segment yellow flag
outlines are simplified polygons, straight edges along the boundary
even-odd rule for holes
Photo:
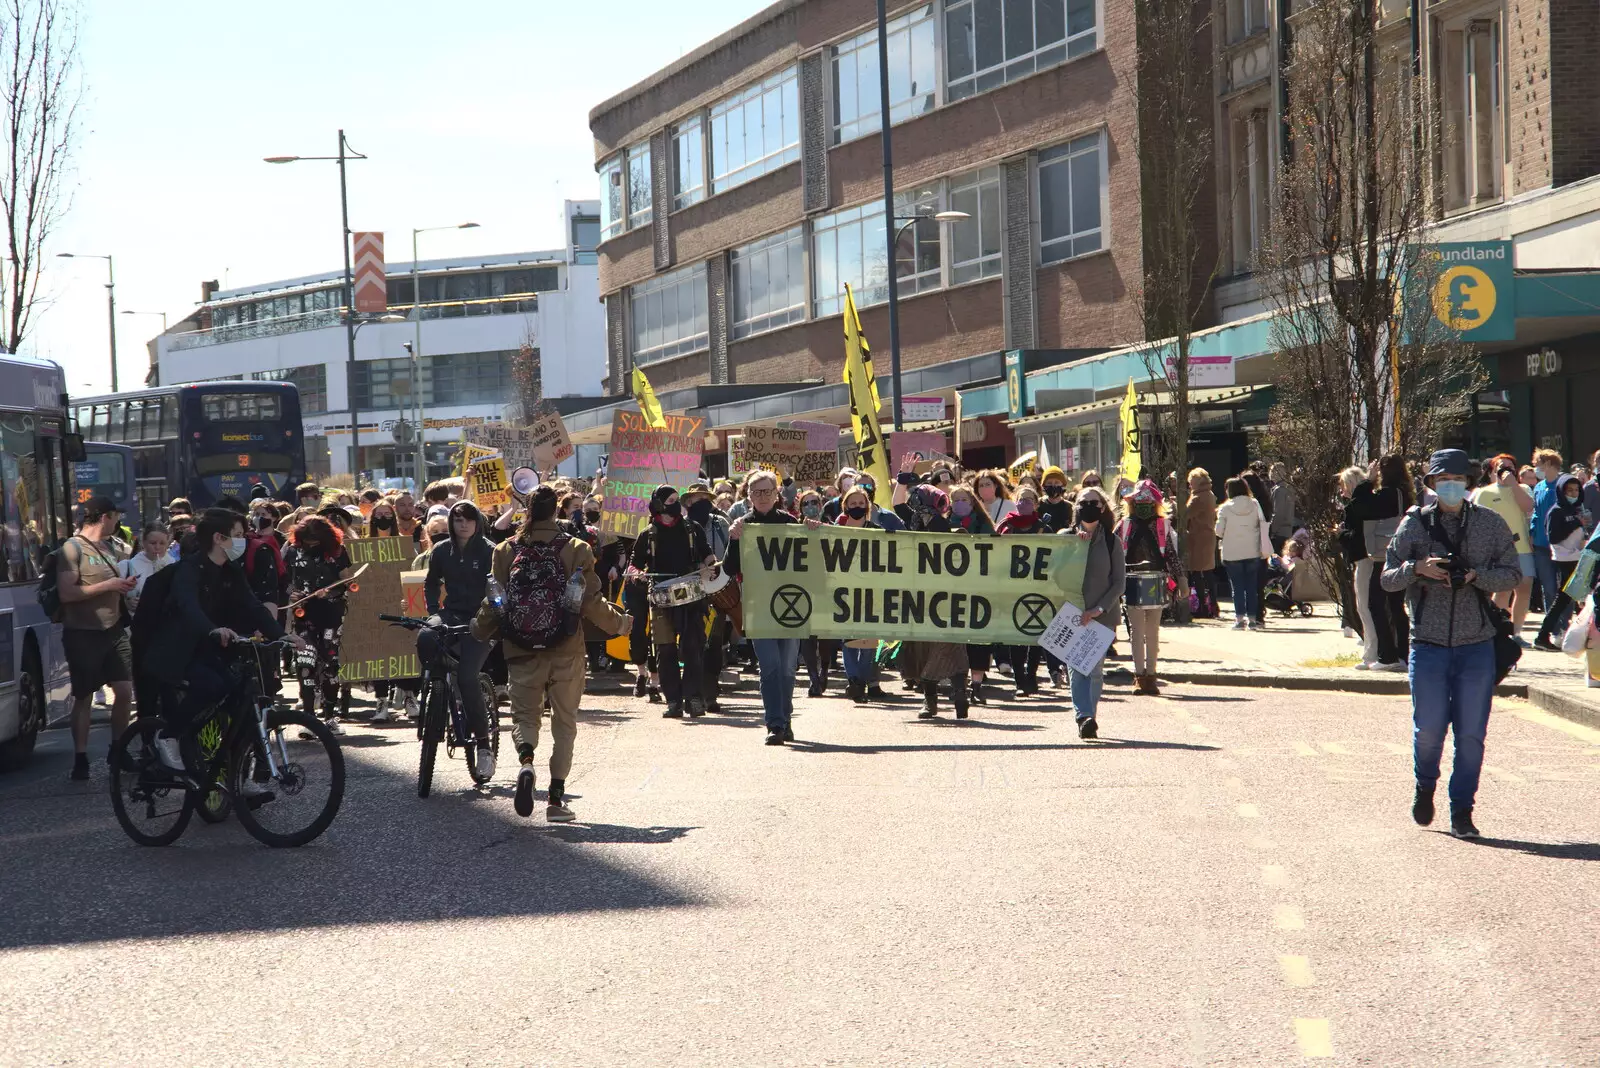
[[[648,426],[654,429],[667,429],[667,425],[659,403],[649,382],[642,370],[635,366],[632,372],[632,391]]]
[[[1132,379],[1130,378],[1126,395],[1120,409],[1122,447],[1121,470],[1122,476],[1136,482],[1140,477],[1142,462],[1137,414],[1137,396]]]
[[[848,283],[844,313],[845,359],[843,379],[849,390],[852,424],[859,455],[858,468],[873,477],[876,502],[880,507],[891,508],[893,492],[886,445],[882,436],[877,413],[881,405],[872,365],[869,345],[862,334],[859,315]]]

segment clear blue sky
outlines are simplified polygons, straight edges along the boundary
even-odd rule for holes
[[[110,386],[103,261],[54,259],[54,252],[109,253],[116,257],[118,307],[181,316],[192,308],[204,278],[237,286],[332,269],[340,264],[336,165],[329,163],[264,164],[263,155],[332,155],[339,126],[369,160],[350,164],[351,228],[386,231],[390,261],[410,261],[410,228],[477,221],[481,230],[423,235],[422,258],[554,247],[560,244],[559,202],[598,196],[587,117],[591,107],[760,10],[769,0],[702,0],[688,5],[636,0],[591,4],[538,0],[466,0],[454,4],[285,0],[269,5],[181,1],[83,0],[82,54],[86,87],[71,213],[48,250],[44,306],[23,349],[62,363],[72,392],[103,391]],[[161,329],[159,317],[117,316],[122,389],[141,383],[148,364],[144,343]]]

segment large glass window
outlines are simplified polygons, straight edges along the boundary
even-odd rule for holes
[[[628,217],[628,228],[632,229],[646,225],[651,221],[653,200],[651,173],[651,156],[649,142],[645,141],[628,148],[626,154]]]
[[[602,239],[608,239],[622,232],[626,218],[623,181],[623,162],[620,154],[602,162],[599,169],[600,185],[601,227]]]
[[[274,421],[282,418],[281,396],[277,393],[212,393],[202,395],[202,420],[207,423],[222,422]],[[113,425],[121,425],[124,413],[117,404],[111,414]]]
[[[941,224],[932,217],[941,210],[941,183],[936,182],[895,195],[896,236],[895,257],[898,293],[903,296],[938,288],[942,285],[941,270]]]
[[[424,376],[424,404],[454,405],[504,402],[512,390],[511,365],[515,353],[511,350],[438,355],[428,358],[432,361],[431,376]]]
[[[327,368],[324,363],[297,367],[253,372],[248,377],[254,380],[290,382],[296,386],[299,394],[300,406],[303,414],[319,414],[327,411]],[[131,433],[133,414],[130,401],[129,421],[130,425],[130,440],[133,440]],[[147,434],[146,439],[156,436]]]
[[[352,386],[356,408],[366,411],[409,407],[413,402],[414,386],[412,361],[408,358],[357,361],[354,367]],[[441,357],[426,357],[420,368],[421,404],[432,404],[431,373]],[[443,359],[456,359],[452,356]]]
[[[1033,74],[1052,65],[1093,50],[1098,44],[1095,0],[956,0],[946,5],[945,46],[948,99],[957,100]]]
[[[1101,134],[1092,134],[1040,152],[1038,170],[1040,213],[1040,262],[1048,264],[1102,249],[1102,188],[1103,184]]]
[[[814,311],[817,316],[835,314],[843,310],[846,282],[852,288],[858,308],[887,300],[888,262],[881,202],[874,202],[817,218],[813,224]]]
[[[991,167],[951,177],[949,203],[950,210],[966,213],[970,218],[950,223],[951,282],[957,284],[997,275],[1001,273],[1002,221],[999,167]]]
[[[936,105],[937,65],[937,24],[934,5],[930,4],[887,22],[891,122],[898,122],[933,109]],[[833,124],[836,144],[879,129],[881,125],[881,81],[876,27],[833,48],[834,107]]]
[[[733,312],[732,334],[737,339],[802,320],[805,314],[804,241],[802,226],[734,250],[731,254]]]
[[[683,208],[700,200],[705,196],[703,127],[700,117],[696,117],[678,125],[672,132],[673,154],[673,191],[675,208]]]
[[[630,288],[629,295],[633,342],[633,356],[635,364],[646,364],[706,348],[709,341],[706,270],[703,262]]]
[[[710,110],[711,192],[721,192],[799,159],[799,109],[797,68],[790,68],[715,104]]]

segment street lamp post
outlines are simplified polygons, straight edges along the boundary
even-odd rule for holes
[[[475,221],[449,226],[412,228],[413,257],[411,274],[413,285],[412,316],[415,326],[414,342],[410,349],[413,389],[413,405],[416,416],[416,492],[421,494],[426,468],[420,376],[422,353],[420,275],[419,268],[418,235],[425,232],[472,229],[480,226]]]
[[[167,312],[148,312],[124,309],[119,313],[126,316],[135,316],[139,315],[150,316],[158,316],[162,319],[163,325],[163,333],[167,332],[169,328]]]
[[[59,258],[100,258],[106,260],[108,267],[108,282],[106,286],[108,293],[108,311],[111,379],[111,390],[114,394],[119,391],[116,342],[116,312],[114,296],[114,268],[112,255],[78,254],[65,252],[57,254]]]
[[[341,128],[338,132],[338,152],[336,156],[326,157],[316,156],[310,157],[289,155],[264,157],[266,163],[281,164],[303,161],[337,161],[339,174],[344,272],[344,315],[347,337],[347,356],[346,383],[351,419],[353,475],[359,480],[360,464],[359,413],[356,406],[354,389],[356,357],[355,342],[356,326],[353,296],[353,278],[351,266],[351,232],[349,226],[346,169],[347,160],[369,158],[350,149],[344,132]]]

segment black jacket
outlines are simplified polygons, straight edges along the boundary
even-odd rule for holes
[[[743,516],[745,525],[756,524],[797,524],[801,521],[776,506],[766,513],[758,513],[753,508]],[[742,575],[741,558],[741,540],[731,540],[724,564],[724,570],[731,575]]]
[[[462,546],[453,538],[435,547],[430,554],[427,576],[424,583],[424,591],[428,612],[442,616],[450,624],[468,623],[476,614],[486,595],[494,547],[483,535],[476,534]],[[440,595],[441,582],[445,588],[442,603]]]
[[[259,632],[267,638],[281,638],[284,631],[253,594],[241,565],[231,562],[215,565],[204,552],[188,554],[169,568],[174,574],[159,619],[159,625],[142,645],[146,648],[140,670],[162,683],[175,686],[185,680],[187,669],[213,630],[224,626],[244,636]]]
[[[1338,540],[1346,560],[1352,566],[1369,556],[1366,546],[1363,524],[1363,519],[1369,517],[1374,509],[1372,482],[1364,480],[1354,489],[1350,498],[1345,504],[1341,518]]]
[[[686,575],[698,570],[704,560],[712,554],[703,529],[683,516],[674,527],[664,527],[653,519],[640,533],[634,544],[631,560],[632,566],[653,576],[649,581],[653,583],[662,579]]]
[[[1246,472],[1240,476],[1246,484],[1261,510],[1265,521],[1270,525],[1273,518],[1274,510],[1271,495],[1264,481],[1257,475],[1252,472]]]
[[[1063,530],[1072,525],[1074,516],[1074,503],[1063,498],[1053,501],[1047,498],[1040,500],[1037,511],[1053,531]]]
[[[1569,504],[1565,496],[1565,489],[1569,483],[1578,483],[1576,476],[1564,474],[1557,478],[1555,489],[1554,502],[1546,516],[1546,533],[1550,545],[1557,545],[1566,540],[1573,532],[1582,528],[1581,512],[1582,498]]]

